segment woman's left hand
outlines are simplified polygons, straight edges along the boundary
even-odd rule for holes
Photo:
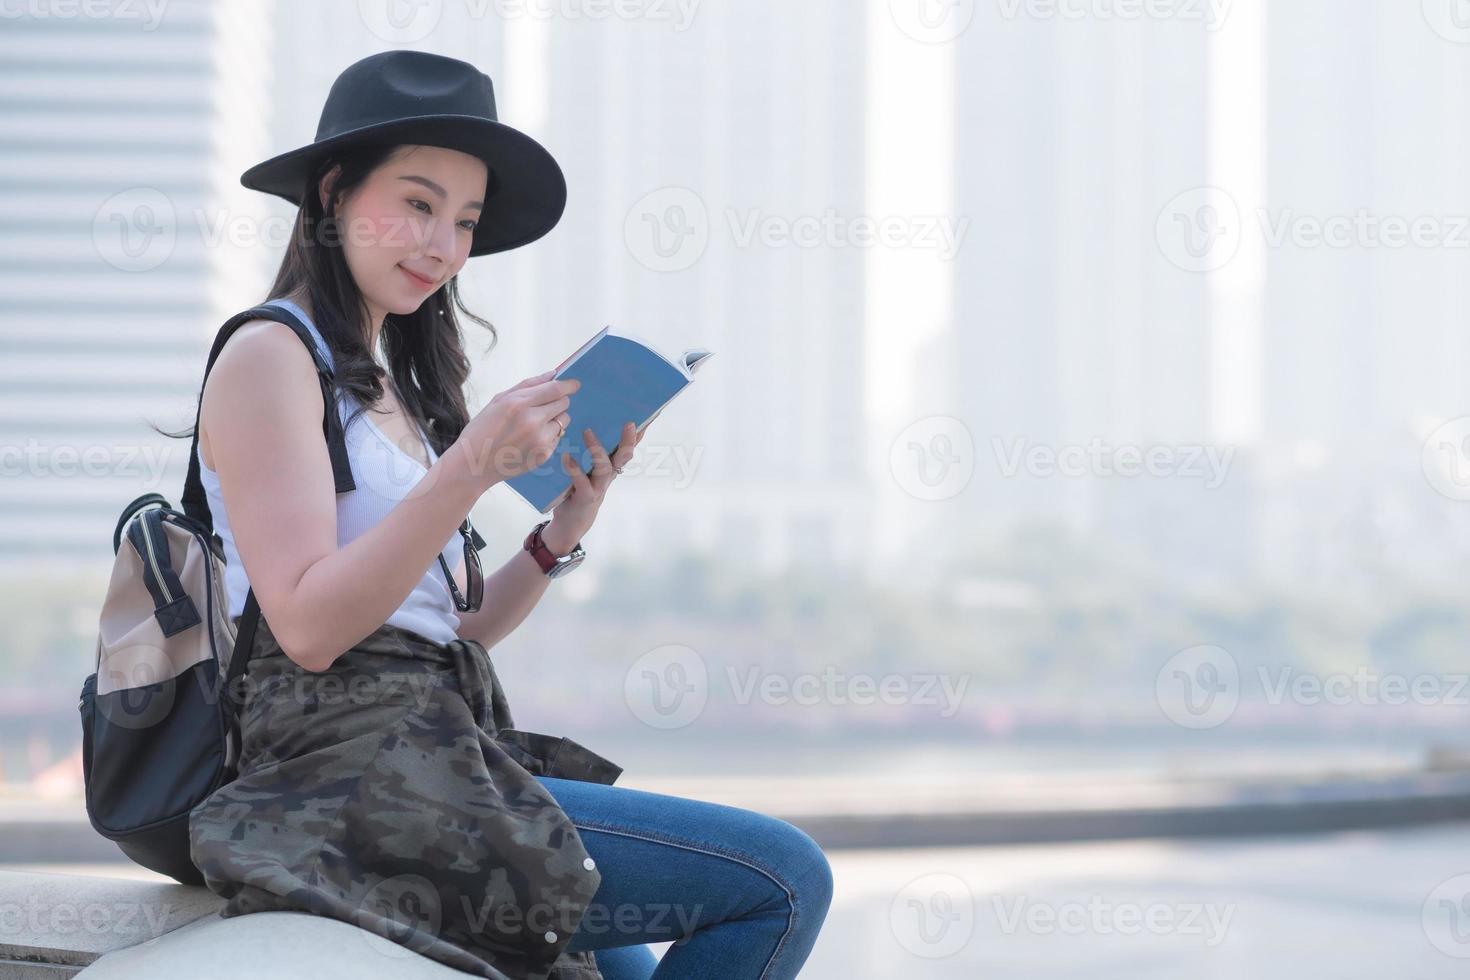
[[[593,455],[593,468],[590,474],[583,472],[571,453],[563,452],[561,460],[564,469],[572,478],[572,487],[567,496],[553,511],[551,522],[542,532],[542,540],[553,553],[559,556],[569,553],[592,525],[607,491],[620,469],[631,460],[635,448],[647,432],[647,426],[639,433],[634,422],[625,423],[619,445],[610,458],[591,429],[584,429],[583,439]]]

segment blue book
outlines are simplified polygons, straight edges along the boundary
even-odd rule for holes
[[[624,423],[634,421],[640,433],[693,379],[694,373],[713,353],[704,348],[688,349],[672,360],[637,338],[615,331],[609,326],[602,329],[557,368],[554,378],[581,380],[581,387],[569,397],[570,422],[553,454],[543,465],[503,481],[541,513],[547,513],[560,503],[572,487],[572,479],[561,462],[563,452],[570,453],[586,473],[592,472],[594,460],[581,432],[590,427],[610,457],[620,443]]]

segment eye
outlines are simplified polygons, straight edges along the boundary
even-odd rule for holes
[[[428,203],[420,199],[409,199],[409,203],[425,213],[432,213],[432,210]],[[473,232],[477,225],[477,221],[473,219],[467,219],[459,223],[461,227],[468,231]],[[419,204],[424,207],[418,208]]]

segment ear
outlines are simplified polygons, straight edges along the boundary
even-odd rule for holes
[[[327,204],[336,181],[341,171],[340,165],[335,165],[322,176],[319,182],[318,189],[320,202],[323,210],[327,210]]]

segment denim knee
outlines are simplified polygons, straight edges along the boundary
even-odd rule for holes
[[[787,821],[779,818],[771,818],[778,830],[772,834],[772,855],[777,876],[787,883],[795,895],[802,914],[813,916],[820,920],[829,909],[834,890],[833,875],[828,858],[820,846],[809,834]]]

